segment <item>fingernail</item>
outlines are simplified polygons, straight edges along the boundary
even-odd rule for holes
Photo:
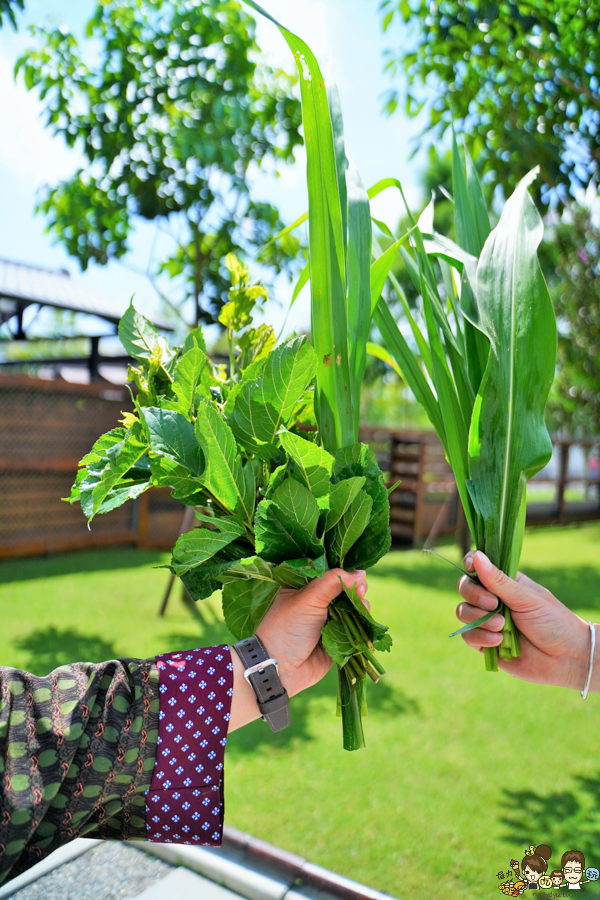
[[[479,599],[479,606],[484,609],[490,611],[494,610],[498,607],[498,602],[497,598],[492,595],[488,594],[483,594]]]
[[[366,586],[362,583],[357,589],[358,594],[359,594],[363,599],[366,593]]]
[[[469,555],[465,557],[464,563],[465,567],[468,572],[472,572],[474,569],[473,555]]]
[[[490,571],[493,567],[492,563],[486,555],[486,554],[481,551],[477,551],[478,560],[480,568],[485,572]]]
[[[503,637],[501,633],[494,634],[492,633],[489,638],[489,646],[498,646],[502,643]]]
[[[363,570],[357,569],[353,571],[353,575],[357,576],[355,577],[360,577],[366,574],[366,570]]]

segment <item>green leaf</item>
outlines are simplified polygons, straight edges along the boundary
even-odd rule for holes
[[[199,505],[206,501],[207,497],[197,477],[192,475],[188,469],[176,463],[172,459],[165,457],[155,457],[150,459],[152,486],[157,487],[169,487],[173,498],[180,500],[188,505]]]
[[[333,529],[327,533],[326,539],[328,560],[332,568],[338,566],[344,567],[345,556],[362,534],[370,519],[373,502],[371,497],[362,489],[355,497]]]
[[[355,429],[358,430],[360,414],[360,395],[366,364],[366,344],[368,340],[371,324],[370,268],[372,233],[369,199],[363,186],[357,169],[352,160],[348,160],[348,167],[345,180],[348,200],[348,242],[346,260],[348,333],[348,347],[351,378],[350,382],[352,406],[355,417]]]
[[[367,569],[374,565],[389,552],[391,545],[391,534],[389,525],[390,515],[389,500],[382,473],[379,473],[379,478],[367,480],[366,489],[373,502],[370,519],[362,535],[350,550],[345,560],[345,566],[349,569]]]
[[[317,558],[323,554],[323,544],[314,535],[271,500],[264,500],[258,505],[255,518],[255,544],[257,553],[265,560],[278,564],[288,560],[302,557]]]
[[[247,521],[251,520],[253,508],[244,502],[245,491],[244,478],[238,450],[231,430],[214,406],[202,401],[198,408],[195,430],[196,438],[202,449],[205,459],[205,469],[202,476],[202,483],[226,510],[243,514]]]
[[[273,575],[278,584],[282,587],[286,588],[299,589],[313,580],[318,577],[322,577],[327,570],[327,558],[325,554],[313,560],[305,558],[286,561],[277,566],[274,570]]]
[[[91,467],[99,463],[103,468],[107,461],[107,450],[117,444],[119,444],[125,439],[126,433],[125,428],[120,427],[112,430],[99,437],[94,443],[92,449],[80,461],[79,466]]]
[[[370,639],[374,644],[384,639],[384,637],[389,631],[388,627],[383,625],[375,620],[361,599],[357,592],[357,586],[354,582],[351,588],[347,588],[340,578],[340,582],[343,588],[344,596],[337,598],[335,602],[336,606],[346,609],[357,615],[360,619],[366,632]],[[389,646],[391,646],[391,637],[389,637]]]
[[[273,443],[279,430],[288,425],[298,403],[314,376],[317,363],[315,353],[305,337],[297,337],[289,340],[268,355],[261,375],[255,379],[244,378],[240,390],[236,392],[229,422],[236,439],[244,446],[252,449],[257,441],[268,444]]]
[[[243,504],[245,509],[249,510],[253,514],[256,503],[258,489],[263,486],[264,476],[263,472],[264,468],[262,460],[254,458],[247,461],[243,468]]]
[[[324,78],[314,55],[306,43],[279,23],[253,0],[248,0],[250,6],[277,25],[293,53],[298,67],[307,158],[307,177],[309,201],[309,242],[312,336],[318,361],[315,407],[324,446],[333,450],[355,440],[355,417],[349,392],[350,376],[345,280],[345,232],[342,209],[347,207],[340,195],[339,149],[342,145],[341,117],[337,108],[331,116]]]
[[[234,581],[227,584],[223,589],[222,599],[224,619],[228,628],[238,641],[254,634],[258,626],[268,611],[279,589],[278,585],[262,581],[250,580],[248,581]]]
[[[227,573],[227,579],[256,579],[262,581],[266,581],[274,584],[278,583],[274,577],[272,564],[257,556],[251,556],[239,560],[233,563]]]
[[[543,223],[526,188],[535,175],[535,170],[518,185],[506,204],[498,224],[485,243],[478,266],[477,297],[481,324],[491,343],[490,356],[473,411],[468,449],[471,492],[485,524],[485,551],[494,563],[513,578],[517,572],[506,570],[517,566],[518,554],[514,552],[513,543],[526,481],[545,466],[551,457],[552,446],[544,421],[544,410],[555,370],[556,350],[556,323],[549,294],[537,259],[537,249],[543,235]]]
[[[330,478],[334,461],[333,457],[321,447],[290,432],[284,432],[279,435],[279,439],[284,450],[291,458],[295,465],[295,472],[315,497],[320,497],[329,492],[330,486]]]
[[[148,429],[151,452],[157,456],[165,457],[184,467],[195,476],[200,477],[204,470],[205,463],[202,451],[195,436],[193,425],[181,414],[175,411],[152,407],[140,408],[140,414],[144,419]]]
[[[184,355],[193,348],[194,344],[197,344],[201,351],[206,354],[206,343],[204,338],[202,326],[199,325],[190,331],[186,337],[185,341],[182,348],[182,355]]]
[[[324,530],[327,531],[334,527],[346,512],[362,488],[364,487],[366,479],[363,475],[358,477],[351,477],[339,482],[332,486],[329,496],[329,508],[326,516]]]
[[[246,534],[245,528],[232,517],[213,518],[197,516],[210,527],[199,527],[181,535],[174,546],[171,564],[172,571],[176,574],[180,575],[204,563],[229,544]]]
[[[293,479],[288,478],[273,492],[272,499],[275,503],[311,534],[316,535],[316,528],[319,517],[319,508],[316,500],[312,493],[304,485]]]
[[[233,542],[213,556],[210,560],[195,568],[189,570],[179,576],[185,587],[194,601],[205,599],[222,588],[222,583],[225,579],[229,569],[236,564],[236,559],[248,551]]]
[[[321,636],[324,650],[337,666],[343,667],[354,653],[355,649],[353,645],[350,641],[342,624],[331,618],[321,630]]]
[[[207,362],[206,354],[200,348],[194,338],[191,348],[181,356],[175,369],[173,384],[173,390],[177,396],[180,412],[188,419],[192,418],[194,411],[194,402],[197,389]]]
[[[449,637],[453,637],[467,632],[483,624],[487,621],[491,619],[497,612],[497,610],[493,610],[470,623],[462,627],[456,631],[449,635]]]
[[[135,359],[142,361],[149,361],[155,352],[159,342],[159,334],[156,328],[149,320],[136,310],[132,302],[119,322],[118,331],[119,338],[125,350]]]
[[[147,451],[146,443],[141,441],[132,429],[126,436],[122,443],[112,445],[107,452],[107,463],[102,472],[98,482],[92,490],[91,514],[87,517],[91,520],[113,491]],[[128,499],[128,495],[119,494],[120,501],[109,507],[111,509]],[[149,471],[145,480],[146,486],[149,486]],[[109,511],[105,506],[104,511]]]

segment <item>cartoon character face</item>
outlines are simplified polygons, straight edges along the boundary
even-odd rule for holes
[[[562,876],[558,875],[559,876],[552,876],[552,883],[554,887],[559,887],[562,881]]]
[[[566,862],[563,870],[566,882],[570,884],[577,884],[581,881],[583,872],[582,871],[582,865],[574,860],[570,860]]]
[[[535,871],[528,864],[523,871],[523,875],[526,880],[531,883],[537,883],[542,875],[543,873]]]

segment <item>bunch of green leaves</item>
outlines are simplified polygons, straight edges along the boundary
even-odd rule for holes
[[[369,447],[355,442],[331,454],[321,446],[318,432],[298,428],[299,422],[312,418],[313,383],[317,367],[316,353],[305,337],[294,337],[277,346],[270,326],[253,327],[253,310],[265,293],[263,285],[251,283],[248,270],[233,256],[225,260],[232,277],[230,298],[221,311],[220,320],[226,329],[230,348],[230,372],[211,365],[200,328],[190,333],[182,347],[171,347],[150,322],[131,306],[120,322],[119,334],[124,347],[138,363],[128,373],[136,388],[134,413],[126,414],[122,426],[101,437],[83,460],[70,500],[80,503],[89,519],[137,497],[150,486],[169,487],[173,496],[196,509],[197,527],[180,536],[173,549],[170,569],[180,577],[194,600],[204,599],[223,586],[224,619],[237,640],[253,634],[281,588],[298,589],[331,568],[369,568],[390,549],[388,494],[375,455]],[[375,681],[383,670],[371,651],[390,649],[387,628],[374,621],[355,592],[338,602],[336,627],[330,620],[323,632],[323,643],[341,668],[349,667],[352,684],[368,673]]]
[[[375,322],[387,347],[441,439],[448,461],[453,469],[465,514],[477,548],[485,551],[492,561],[511,576],[516,574],[523,538],[527,481],[549,461],[553,449],[544,422],[544,411],[555,369],[556,349],[556,323],[549,295],[536,254],[543,235],[543,224],[528,191],[537,171],[525,176],[505,205],[497,225],[492,231],[478,178],[468,154],[465,165],[455,140],[453,148],[453,183],[456,243],[432,231],[433,209],[431,205],[419,218],[413,231],[411,248],[400,251],[420,297],[420,317],[405,309],[415,354],[382,298],[376,307]],[[506,608],[506,624],[499,653],[504,659],[519,655],[518,637]],[[497,649],[486,651],[487,668],[497,669]]]

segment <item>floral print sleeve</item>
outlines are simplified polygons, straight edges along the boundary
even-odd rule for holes
[[[218,646],[200,650],[166,654],[149,660],[119,659],[100,664],[80,663],[61,667],[44,678],[0,666],[0,885],[11,879],[75,837],[205,844],[220,844],[223,824],[223,763],[232,693],[233,670],[228,646]]]

